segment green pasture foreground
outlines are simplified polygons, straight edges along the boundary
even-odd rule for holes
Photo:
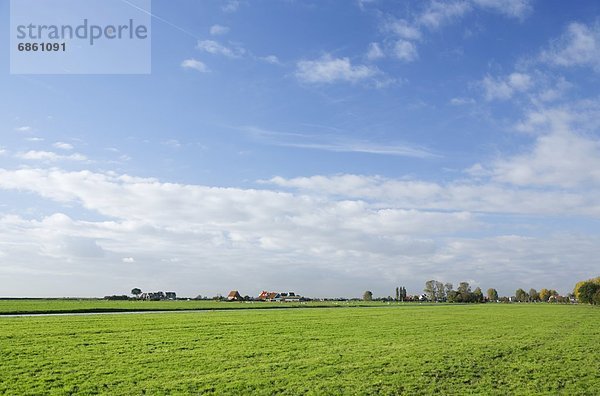
[[[288,394],[293,395],[348,394],[469,395],[598,395],[600,391],[600,309],[588,306],[533,304],[511,305],[480,305],[398,306],[338,309],[227,310],[152,314],[39,317],[0,317],[0,395],[64,395],[68,394],[147,395],[209,394],[258,395]]]
[[[98,312],[159,311],[211,310],[232,309],[262,309],[295,308],[330,307],[381,306],[389,304],[382,302],[374,302],[352,301],[347,302],[327,301],[301,302],[297,303],[283,302],[236,302],[201,300],[154,301],[86,299],[0,299],[0,315],[13,314],[73,313]]]

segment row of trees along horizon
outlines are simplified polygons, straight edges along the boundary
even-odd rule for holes
[[[521,288],[516,290],[514,296],[509,297],[505,296],[499,297],[497,290],[493,288],[488,288],[485,295],[479,286],[472,290],[468,282],[461,282],[455,291],[452,283],[445,283],[434,280],[429,280],[425,283],[424,294],[412,296],[407,295],[405,286],[396,287],[395,297],[379,298],[375,299],[372,292],[367,290],[363,295],[363,300],[368,301],[377,300],[402,302],[419,301],[459,303],[507,302],[546,302],[569,303],[576,301],[589,304],[600,305],[600,277],[578,282],[573,291],[566,296],[562,296],[554,289],[542,288],[539,292],[532,287],[528,292]]]
[[[424,294],[420,295],[408,295],[405,287],[401,286],[395,288],[395,297],[390,296],[386,297],[374,298],[373,293],[368,290],[363,293],[362,300],[367,301],[373,301],[420,302],[424,301],[433,302],[462,303],[507,302],[547,302],[568,303],[577,302],[595,305],[600,305],[600,276],[579,282],[575,286],[573,292],[562,297],[555,289],[542,288],[539,292],[532,287],[528,292],[521,288],[516,290],[514,296],[509,297],[505,296],[500,297],[496,289],[492,288],[487,289],[486,294],[477,286],[473,291],[468,282],[461,282],[455,291],[452,283],[445,283],[434,280],[429,280],[425,283]],[[200,295],[193,299],[201,300],[225,300],[221,294],[211,298]],[[107,296],[108,299],[129,299],[125,294],[121,296]],[[130,292],[137,297],[142,293],[141,289],[135,288]],[[332,298],[329,300],[361,300],[356,298]],[[244,296],[242,300],[251,301],[252,297]],[[310,298],[302,298],[306,300],[313,300]]]

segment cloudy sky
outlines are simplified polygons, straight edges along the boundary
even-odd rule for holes
[[[151,75],[9,75],[9,51],[0,52],[0,225],[0,296],[97,296],[126,293],[136,286],[146,290],[173,290],[184,296],[226,294],[231,288],[252,296],[266,290],[292,290],[309,296],[359,296],[368,288],[377,296],[392,295],[396,286],[405,285],[410,293],[420,293],[427,279],[497,288],[501,295],[513,295],[516,288],[553,288],[567,294],[576,281],[600,275],[600,3],[596,1],[460,0],[444,1],[229,1],[153,0]],[[8,1],[0,2],[2,25],[8,25]],[[1,29],[0,42],[9,42],[8,29]]]

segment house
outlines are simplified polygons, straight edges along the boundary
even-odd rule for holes
[[[262,291],[260,295],[259,295],[257,299],[262,301],[279,302],[298,302],[301,300],[301,296],[297,295],[293,292],[274,292]]]
[[[269,294],[269,292],[267,291],[262,291],[259,295],[257,300],[266,301]]]
[[[268,292],[267,300],[273,302],[277,302],[281,301],[281,294],[276,292],[270,292],[269,294]]]
[[[258,300],[265,301],[272,301],[270,302],[277,301],[281,301],[281,294],[276,292],[274,292],[262,291],[260,295],[258,296]]]
[[[237,290],[231,290],[227,297],[228,302],[229,301],[242,301],[243,299],[242,297]]]
[[[165,294],[165,298],[168,300],[176,300],[176,293],[174,292],[166,292]]]
[[[282,299],[282,301],[289,302],[300,302],[301,298],[302,297],[297,295],[293,292],[288,292],[290,293],[281,293]]]
[[[153,301],[164,300],[167,296],[161,291],[157,292],[145,292],[141,294],[139,298],[143,300],[149,300]]]
[[[176,298],[176,293],[174,292],[165,292],[159,291],[157,292],[146,292],[142,293],[139,297],[139,299],[144,300],[158,301],[165,300],[175,300]]]

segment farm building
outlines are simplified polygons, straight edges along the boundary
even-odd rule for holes
[[[142,293],[139,297],[139,299],[144,300],[158,301],[163,300],[175,300],[176,298],[176,293],[174,292],[165,292],[159,291],[157,292],[146,292]]]
[[[281,293],[282,299],[282,301],[289,302],[298,302],[301,300],[301,296],[296,295],[294,292],[291,292],[287,293]]]
[[[266,291],[262,291],[259,295],[257,299],[260,300],[265,301],[267,298],[269,294],[270,293]]]
[[[258,300],[267,301],[280,301],[281,297],[280,293],[274,292],[262,291],[260,295],[258,296]]]
[[[242,301],[243,299],[242,297],[237,290],[233,290],[228,294],[227,299],[229,301]]]
[[[274,292],[262,291],[260,295],[258,296],[258,300],[274,302],[297,302],[301,300],[301,297],[296,295],[294,292],[284,293],[286,292]]]
[[[167,300],[176,300],[176,293],[174,292],[166,292],[165,295]]]

